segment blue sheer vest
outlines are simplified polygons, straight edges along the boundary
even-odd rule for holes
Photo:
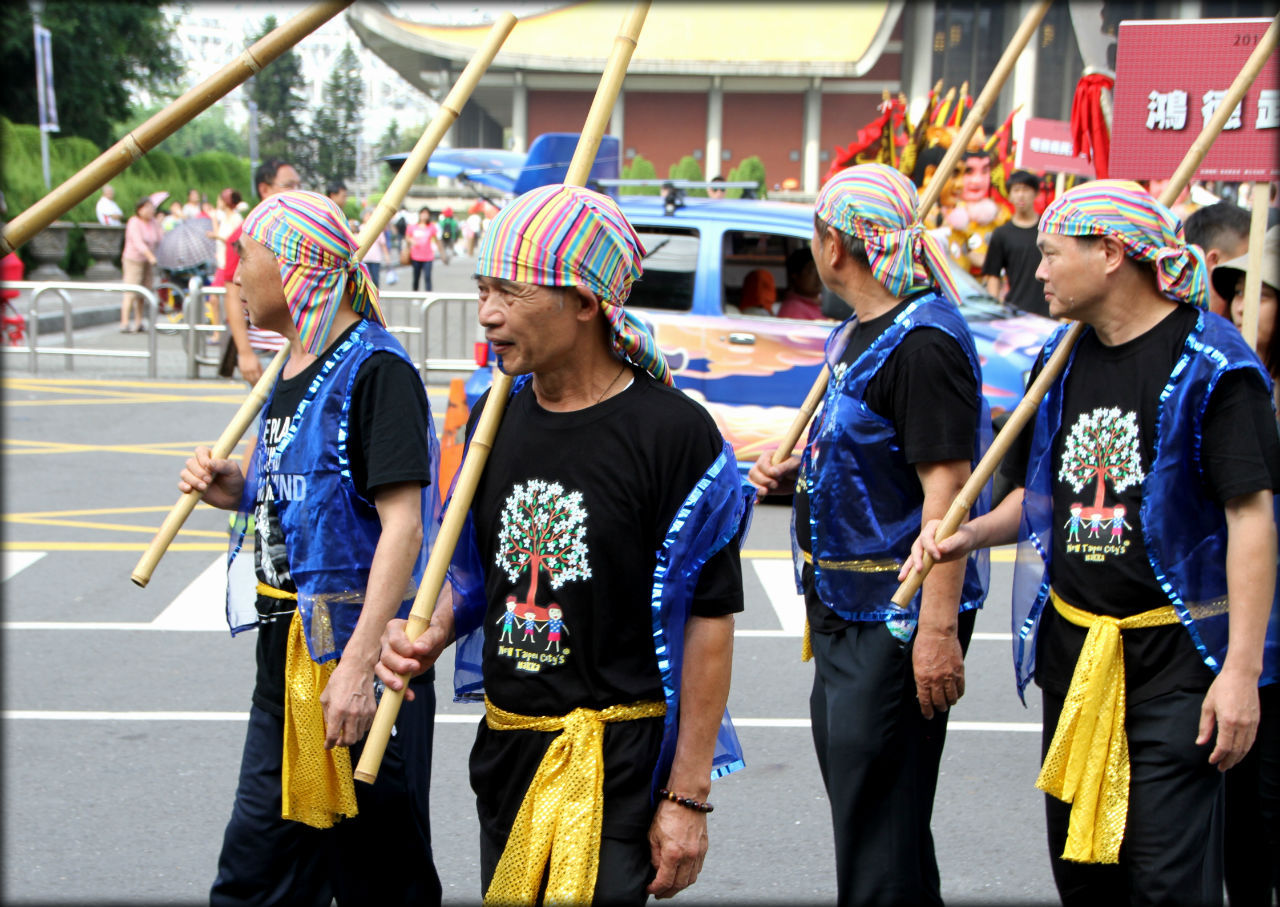
[[[810,516],[807,530],[812,554],[815,590],[823,603],[846,620],[871,621],[918,618],[920,593],[902,610],[890,600],[898,585],[897,574],[921,528],[921,506],[908,503],[921,497],[917,470],[906,461],[892,421],[873,412],[863,400],[869,383],[910,331],[925,327],[942,330],[963,348],[976,380],[980,416],[971,461],[975,465],[989,446],[992,434],[989,406],[981,393],[981,368],[971,334],[956,307],[934,291],[914,299],[847,369],[838,365],[853,326],[852,319],[833,332],[827,344],[827,360],[833,374],[823,404],[815,418],[802,457],[809,495]],[[986,596],[989,574],[989,554],[984,551],[973,554],[967,563],[960,610],[979,608]],[[797,542],[798,527],[793,526],[792,539],[797,587],[800,592],[803,553]],[[990,509],[991,486],[988,482],[971,511],[970,519]]]
[[[1223,508],[1208,497],[1200,462],[1202,420],[1214,388],[1224,375],[1235,369],[1254,369],[1270,390],[1271,379],[1234,327],[1217,315],[1201,312],[1161,392],[1154,443],[1154,457],[1142,489],[1141,526],[1151,568],[1208,668],[1218,673],[1227,648],[1226,522]],[[1034,674],[1036,632],[1049,591],[1049,566],[1053,545],[1053,453],[1055,439],[1061,427],[1065,380],[1076,360],[1078,344],[1058,380],[1051,386],[1037,412],[1029,459],[1014,578],[1012,621],[1015,676],[1020,697]],[[1260,686],[1280,679],[1280,597],[1274,596],[1267,632]],[[1063,325],[1047,341],[1043,354],[1046,362],[1067,329]]]
[[[243,541],[245,514],[252,512],[260,481],[271,481],[276,489],[275,506],[286,542],[290,572],[298,591],[298,605],[311,657],[318,663],[340,657],[360,615],[370,568],[382,528],[375,507],[357,491],[352,477],[347,446],[351,392],[360,367],[374,352],[390,352],[410,362],[401,345],[379,324],[363,319],[330,354],[308,387],[270,462],[264,462],[266,445],[258,443],[245,486],[239,532],[233,532],[228,589],[228,619],[233,635],[256,624],[257,614],[235,559]],[[397,616],[406,617],[421,578],[437,523],[439,492],[437,488],[438,443],[428,410],[432,484],[421,491],[424,542],[413,567],[412,580]]]
[[[732,448],[727,444],[687,495],[667,531],[659,552],[650,593],[653,642],[667,707],[662,744],[652,783],[654,791],[666,784],[677,741],[685,627],[700,571],[709,558],[736,539],[739,546],[746,537],[755,497],[754,488],[741,480]],[[466,519],[448,574],[454,591],[455,643],[455,702],[483,700],[482,664],[486,609],[485,574],[470,512]],[[726,710],[718,732],[711,777],[718,778],[744,767],[740,743]],[[529,378],[522,376],[513,382],[512,396],[519,392]]]

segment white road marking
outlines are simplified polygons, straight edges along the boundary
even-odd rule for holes
[[[751,564],[765,591],[777,615],[782,628],[779,635],[799,637],[803,634],[806,616],[803,596],[796,593],[793,567],[790,560],[752,558]],[[755,631],[754,635],[762,635],[761,631]]]
[[[0,717],[10,720],[106,721],[247,721],[249,712],[215,711],[87,711],[4,710]],[[1007,733],[1012,732],[1040,732],[1040,723],[1020,722],[950,721],[947,730]],[[739,728],[810,728],[810,720],[806,718],[733,718],[734,725]],[[440,713],[435,716],[436,724],[475,724],[483,715],[478,710],[475,714],[459,713]]]
[[[203,631],[227,632],[226,607],[227,575],[226,556],[219,556],[200,574],[152,621],[150,628],[158,630]]]
[[[33,552],[3,551],[3,580],[7,581],[45,556],[46,552]]]

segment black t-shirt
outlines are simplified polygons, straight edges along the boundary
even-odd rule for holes
[[[483,662],[486,695],[499,707],[523,715],[563,715],[578,707],[596,708],[664,698],[654,647],[650,597],[657,552],[681,503],[721,450],[722,440],[710,416],[696,403],[637,369],[628,389],[594,406],[571,412],[551,412],[539,406],[531,382],[510,400],[472,504],[481,559],[486,569],[487,606]],[[605,734],[605,833],[641,834],[650,821],[647,790],[661,737],[661,718],[609,724]],[[553,734],[489,731],[482,722],[471,768],[483,824],[508,829],[534,769]],[[738,544],[731,543],[706,563],[696,585],[692,614],[718,617],[743,610]],[[473,408],[469,432],[483,406]],[[629,812],[617,804],[639,804]]]
[[[354,484],[360,493],[370,500],[377,487],[414,480],[425,486],[431,482],[428,440],[428,404],[422,383],[412,365],[394,354],[376,351],[361,365],[353,385],[350,411],[348,447]],[[295,608],[295,601],[258,596],[257,603],[260,618],[257,651],[257,678],[252,702],[259,707],[276,715],[283,715],[284,675],[289,625]],[[268,484],[263,482],[255,512],[255,568],[259,581],[290,592],[297,592],[288,569],[286,546]],[[325,353],[298,375],[278,381],[258,444],[265,444],[269,455],[284,435],[306,391],[333,349],[347,338],[348,330]]]
[[[979,410],[976,382],[966,354],[959,344],[942,330],[925,327],[910,331],[867,385],[865,401],[873,412],[892,421],[906,460],[910,464],[964,459],[971,460]],[[912,296],[885,314],[855,326],[839,362],[849,368],[916,297]],[[805,564],[801,576],[811,632],[831,633],[851,625],[822,602],[814,589],[812,566]],[[794,502],[796,527],[807,527],[811,515],[804,476],[798,479]],[[919,494],[903,504],[907,509],[921,506],[924,494],[917,481],[908,485]],[[797,534],[801,550],[809,551],[810,539],[803,529]]]
[[[1140,519],[1144,481],[1152,463],[1160,394],[1198,316],[1193,307],[1180,305],[1153,328],[1126,343],[1108,347],[1090,330],[1081,338],[1066,386],[1062,425],[1052,453],[1054,529],[1049,581],[1064,600],[1093,613],[1124,617],[1169,604],[1149,563]],[[1280,441],[1265,387],[1256,374],[1236,371],[1221,378],[1203,417],[1201,464],[1210,498],[1221,503],[1239,495],[1280,487]],[[1173,625],[1127,631],[1123,635],[1127,688],[1130,701],[1140,701],[1175,690],[1204,690],[1213,678],[1183,626]],[[1065,696],[1087,630],[1064,621],[1050,605],[1045,605],[1038,637],[1035,679],[1042,688]],[[1014,444],[1001,469],[1016,486],[1024,484],[1031,442],[1029,426]]]
[[[1049,308],[1043,292],[1043,285],[1034,277],[1041,260],[1041,254],[1036,245],[1038,231],[1036,226],[1021,227],[1010,221],[996,228],[992,233],[982,271],[984,275],[999,277],[1002,269],[1008,274],[1009,288],[1006,301],[1024,310],[1049,317]]]

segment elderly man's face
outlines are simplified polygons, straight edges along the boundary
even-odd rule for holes
[[[1034,276],[1043,283],[1050,316],[1057,318],[1070,317],[1088,322],[1097,304],[1105,298],[1106,262],[1102,242],[1081,242],[1077,237],[1040,232],[1036,242],[1043,256]]]
[[[573,348],[576,339],[578,306],[569,303],[574,299],[571,289],[520,283],[491,277],[476,276],[479,295],[479,319],[492,350],[501,360],[502,370],[509,375],[545,372],[556,367]]]
[[[279,263],[270,249],[250,237],[242,235],[239,240],[240,261],[234,276],[234,282],[239,288],[248,310],[250,321],[260,327],[276,328],[283,323],[291,322],[287,301],[284,296]]]

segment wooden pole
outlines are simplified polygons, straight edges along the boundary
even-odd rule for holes
[[[416,176],[420,173],[443,136],[456,119],[478,82],[517,22],[515,15],[506,12],[495,21],[488,35],[461,75],[436,115],[428,125],[408,158],[359,235],[355,260],[362,260],[378,235],[390,222]],[[289,354],[287,345],[277,353],[213,449],[214,458],[227,458],[265,403],[270,389]],[[193,490],[179,498],[131,574],[132,581],[140,587],[146,587],[157,564],[202,496],[200,492]]]
[[[1264,241],[1267,226],[1267,211],[1269,199],[1269,184],[1263,180],[1252,183],[1251,202],[1251,219],[1244,290],[1244,308],[1242,328],[1242,335],[1251,348],[1256,348],[1261,289],[1261,271]]]
[[[452,499],[444,518],[408,619],[406,633],[410,640],[417,639],[429,625],[436,601],[442,589],[449,564],[509,397],[512,378],[495,368],[486,404],[480,416],[456,482]],[[631,10],[617,35],[565,179],[565,185],[585,185],[650,6],[649,0],[641,0]],[[357,780],[372,784],[376,779],[404,694],[388,687],[384,690],[354,775]]]
[[[1057,378],[1086,325],[1077,321],[1063,337],[1057,349],[1026,393],[941,520],[934,536],[940,541],[952,534],[966,518],[981,489],[991,477],[1010,446],[1034,413],[1047,390]],[[1276,47],[1280,18],[1278,14],[1228,90],[1220,105],[1193,143],[1160,197],[1159,202],[1167,207],[1173,204],[1192,177],[1233,111],[1250,87]],[[892,601],[904,609],[919,589],[932,566],[932,560],[926,555],[921,570],[912,572],[893,595]],[[1251,236],[1249,272],[1256,275],[1261,263],[1261,238],[1257,244],[1257,267],[1253,260],[1254,244]],[[1264,184],[1262,221],[1265,226],[1266,193]],[[1255,209],[1255,224],[1259,215]]]
[[[937,201],[950,173],[953,169],[1002,88],[1023,50],[1051,5],[1052,0],[1042,0],[1027,13],[954,139],[948,148],[932,179],[920,197],[915,213],[915,221],[923,221]],[[830,376],[829,368],[824,364],[806,398],[806,406],[813,400],[813,407],[808,409],[802,407],[771,457],[775,466],[790,457],[816,406],[825,393]],[[963,104],[963,96],[957,102]]]
[[[236,59],[165,107],[5,226],[0,237],[0,256],[13,251],[112,179],[177,130],[350,5],[353,0],[326,0],[308,7],[249,47]]]

